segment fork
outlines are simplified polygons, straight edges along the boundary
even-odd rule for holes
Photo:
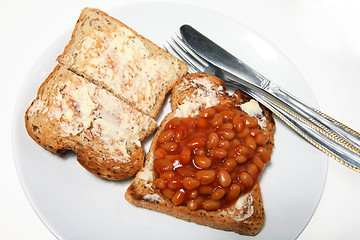
[[[246,93],[261,103],[288,125],[292,129],[317,148],[344,165],[357,172],[360,172],[360,153],[359,144],[355,141],[360,138],[359,133],[324,114],[318,111],[314,113],[320,117],[315,119],[304,110],[296,105],[293,108],[293,105],[301,101],[286,92],[292,99],[291,106],[283,100],[276,96],[231,74],[223,69],[210,63],[197,54],[190,48],[187,45],[183,38],[176,34],[163,46],[167,51],[181,59],[188,65],[189,73],[203,72],[211,74],[220,78],[229,86],[237,88]],[[339,131],[335,131],[328,125],[335,126],[342,131],[346,133],[340,135]],[[346,134],[349,134],[356,140],[349,139]],[[326,121],[326,125],[322,124],[318,119]],[[262,76],[253,70],[253,74]]]

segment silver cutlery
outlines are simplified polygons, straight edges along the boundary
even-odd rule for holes
[[[316,147],[344,165],[360,173],[360,134],[354,130],[337,121],[316,109],[306,104],[263,76],[190,26],[184,24],[180,29],[181,36],[177,35],[171,38],[165,46],[166,50],[180,58],[188,65],[190,73],[199,72],[204,72],[215,75],[220,78],[228,85],[239,89],[245,92],[264,105],[295,131]]]

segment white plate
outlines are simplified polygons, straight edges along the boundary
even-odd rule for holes
[[[146,238],[169,239],[237,239],[239,234],[218,230],[177,219],[170,216],[153,211],[135,207],[125,201],[124,193],[131,180],[115,182],[100,179],[89,173],[78,164],[74,154],[67,154],[62,157],[55,156],[38,145],[28,136],[24,127],[24,112],[36,95],[37,89],[56,64],[55,59],[62,51],[70,37],[71,30],[58,39],[34,62],[34,66],[25,81],[19,96],[15,113],[13,132],[13,151],[18,174],[24,190],[33,208],[44,223],[58,239],[142,239]],[[190,24],[252,66],[297,96],[316,106],[316,101],[302,76],[286,57],[256,33],[238,22],[227,17],[205,9],[184,5],[164,3],[132,5],[106,11],[111,15],[124,22],[160,46],[183,24]],[[302,231],[310,220],[320,199],[326,178],[327,158],[277,119],[277,126],[275,137],[275,146],[272,157],[272,161],[265,170],[260,180],[266,216],[265,224],[262,231],[255,237],[261,239],[295,239]],[[167,106],[158,118],[160,120],[170,110]],[[144,146],[147,151],[151,139],[148,139]]]

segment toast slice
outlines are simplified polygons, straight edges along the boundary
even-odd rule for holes
[[[72,71],[105,88],[124,100],[137,109],[152,117],[156,116],[168,91],[170,91],[177,80],[187,73],[187,65],[139,34],[118,20],[97,9],[89,8],[85,8],[82,12],[73,31],[71,39],[64,51],[57,59],[59,63],[65,66]]]
[[[261,229],[263,225],[265,216],[260,187],[257,182],[251,189],[251,190],[242,195],[230,206],[213,211],[207,211],[203,209],[199,209],[191,211],[187,206],[181,205],[174,205],[171,200],[164,196],[161,192],[155,185],[155,172],[154,167],[155,155],[155,151],[157,140],[168,122],[175,117],[183,118],[196,116],[203,110],[221,103],[234,103],[241,106],[241,108],[251,116],[256,117],[263,131],[269,133],[269,140],[266,147],[271,151],[273,146],[273,132],[275,128],[275,123],[270,112],[263,105],[259,111],[259,104],[241,91],[237,91],[231,96],[225,92],[225,85],[223,81],[214,76],[203,73],[197,73],[184,76],[175,86],[172,91],[171,100],[170,98],[172,112],[167,115],[161,123],[155,135],[148,154],[147,154],[144,166],[132,181],[125,194],[125,199],[133,205],[150,209],[164,213],[182,219],[215,228],[234,232],[246,235],[256,235]]]
[[[48,150],[56,154],[60,154],[68,150],[72,150],[78,154],[78,162],[90,172],[102,178],[114,180],[127,178],[135,174],[142,166],[144,159],[144,151],[140,142],[147,136],[154,131],[157,125],[154,119],[135,109],[109,92],[61,66],[57,65],[40,87],[36,98],[27,110],[25,116],[25,125],[29,135],[39,144]]]

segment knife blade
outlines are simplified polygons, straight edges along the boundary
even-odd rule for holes
[[[269,85],[270,81],[244,63],[208,38],[189,25],[184,25],[180,27],[180,32],[183,38],[190,48],[205,60],[214,65],[240,78],[245,80],[258,87],[264,89]]]

